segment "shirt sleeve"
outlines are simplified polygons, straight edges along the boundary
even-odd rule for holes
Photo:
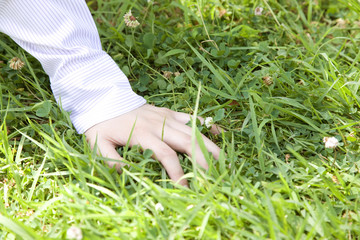
[[[134,93],[127,78],[108,54],[102,50],[100,39],[95,24],[85,1],[81,0],[0,0],[0,31],[8,35],[19,45],[39,60],[50,79],[52,90],[56,100],[64,110],[70,112],[71,119],[78,132],[82,133],[96,124],[123,114],[142,106],[147,101]]]

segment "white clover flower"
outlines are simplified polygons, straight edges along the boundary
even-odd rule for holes
[[[9,62],[9,67],[14,70],[20,70],[25,64],[21,59],[17,57],[13,57]]]
[[[81,240],[83,237],[81,229],[75,226],[73,226],[69,228],[66,233],[66,238],[69,239]]]
[[[139,25],[141,24],[137,21],[137,20],[132,14],[131,10],[130,10],[124,15],[124,19],[126,26],[133,28],[135,28]]]
[[[205,120],[205,125],[207,128],[211,128],[214,123],[213,118],[211,117],[207,117]]]
[[[257,16],[261,16],[263,11],[263,8],[261,7],[256,7],[255,10],[255,15]]]
[[[347,24],[347,21],[341,18],[340,18],[336,20],[336,24],[337,22],[336,26],[338,26],[338,27],[343,29],[346,28]]]
[[[268,86],[269,86],[273,84],[273,78],[270,76],[265,76],[262,78],[264,83]]]
[[[336,148],[338,146],[339,142],[335,137],[325,137],[324,136],[323,141],[325,144],[325,148]]]
[[[167,71],[163,71],[163,77],[167,79],[170,79],[172,77],[173,73],[174,72]]]
[[[155,206],[155,210],[158,211],[164,211],[164,208],[162,204],[161,203],[157,203]]]
[[[195,205],[191,204],[187,206],[186,210],[189,210],[193,208],[194,206]]]

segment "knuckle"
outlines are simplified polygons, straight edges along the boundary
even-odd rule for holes
[[[161,147],[160,147],[155,150],[155,154],[158,160],[161,161],[170,158],[177,158],[177,155],[175,151],[169,147],[165,146]]]
[[[191,137],[184,139],[182,143],[183,149],[184,152],[191,153],[191,151],[193,143],[191,139]]]
[[[167,116],[174,116],[174,111],[173,111],[170,109],[163,107],[161,109],[162,116],[166,117]]]
[[[160,109],[162,110],[160,111],[167,112],[169,111],[169,109],[165,107],[161,107]]]

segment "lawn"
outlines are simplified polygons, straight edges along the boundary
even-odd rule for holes
[[[35,58],[25,52],[4,34],[0,36],[0,239],[71,239],[70,232],[82,231],[78,239],[347,239],[357,239],[360,234],[360,142],[360,100],[359,96],[360,76],[360,3],[356,0],[257,0],[216,0],[110,1],[87,1],[100,34],[104,50],[110,54],[128,77],[135,91],[146,98],[150,104],[204,117],[212,117],[214,122],[227,131],[213,136],[206,127],[192,122],[194,141],[200,131],[213,140],[223,150],[218,161],[205,152],[210,168],[205,172],[183,153],[179,157],[190,185],[189,189],[173,185],[159,162],[151,158],[153,152],[137,147],[125,147],[117,149],[127,164],[121,175],[104,164],[107,159],[97,155],[88,145],[84,136],[77,134],[66,112],[62,111],[53,98],[48,78]],[[134,28],[126,26],[123,16],[131,9],[140,24]],[[10,60],[16,56],[25,64],[21,70],[13,69]]]

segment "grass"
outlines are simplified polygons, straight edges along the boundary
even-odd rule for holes
[[[189,157],[178,154],[190,184],[190,189],[176,188],[168,179],[162,166],[151,158],[152,152],[148,150],[142,152],[136,147],[119,149],[129,165],[121,175],[103,165],[103,159],[90,149],[83,136],[76,134],[67,114],[56,105],[51,93],[48,80],[39,63],[3,34],[0,40],[0,200],[0,239],[66,239],[66,230],[72,226],[81,228],[84,239],[357,239],[360,233],[359,202],[360,186],[359,169],[359,78],[360,4],[356,1],[339,1],[331,0],[275,1],[165,0],[160,2],[134,1],[88,1],[102,40],[103,47],[115,60],[129,78],[135,91],[147,98],[150,103],[179,111],[211,117],[227,131],[219,136],[211,136],[205,128],[198,127],[224,150],[217,162],[208,156],[210,168],[206,173],[195,167]],[[122,16],[131,8],[141,24],[137,29],[125,27]],[[15,56],[20,58],[27,64],[20,72],[9,68],[8,61]],[[322,139],[333,135],[341,142],[336,149],[325,149]],[[256,6],[264,9],[261,16],[254,15]],[[178,76],[165,76],[165,72],[180,72]],[[192,122],[194,139],[199,133]]]

